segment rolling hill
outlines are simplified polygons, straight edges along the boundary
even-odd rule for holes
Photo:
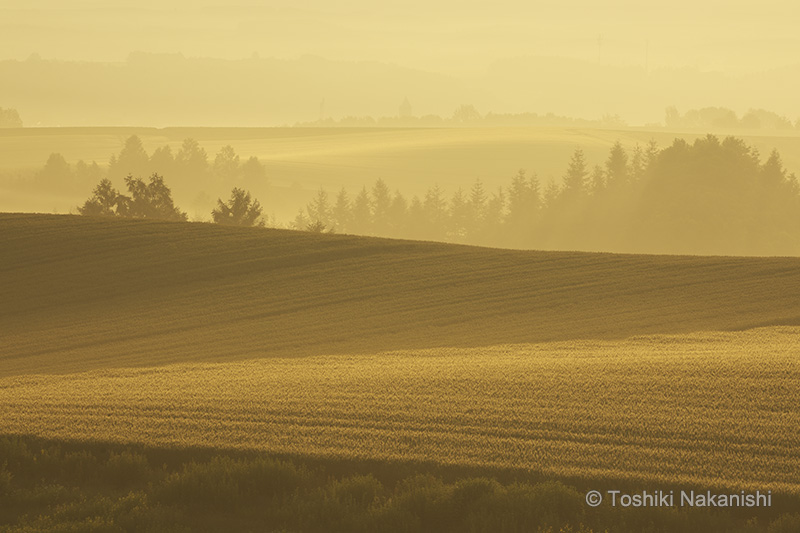
[[[80,217],[0,214],[0,435],[166,448],[244,451],[318,460],[380,463],[401,473],[407,464],[521,473],[539,479],[559,479],[587,488],[630,486],[772,491],[780,506],[790,509],[800,492],[795,473],[800,466],[797,397],[800,345],[800,259],[626,255],[498,250],[443,244],[210,225]]]
[[[800,325],[800,259],[622,255],[501,250],[341,235],[319,235],[276,230],[226,228],[205,224],[97,219],[69,216],[23,215],[0,215],[0,335],[3,339],[0,376],[195,362],[221,362],[264,357],[375,353],[388,350],[448,347],[471,347],[584,339],[621,339],[636,335],[746,329],[763,325]]]

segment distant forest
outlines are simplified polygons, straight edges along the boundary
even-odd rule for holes
[[[489,112],[483,115],[472,104],[463,104],[456,108],[452,115],[443,117],[435,114],[415,116],[410,102],[406,97],[401,104],[397,116],[384,116],[376,118],[369,116],[346,116],[337,120],[330,117],[308,122],[297,122],[294,127],[454,127],[465,126],[474,127],[529,126],[592,127],[618,128],[627,126],[626,122],[617,115],[608,115],[596,120],[576,118],[549,113],[541,114],[531,112],[521,113],[497,113]]]
[[[618,141],[611,149],[605,164],[590,168],[581,149],[575,150],[561,183],[542,184],[536,175],[520,170],[505,187],[489,193],[479,180],[468,190],[458,189],[449,199],[437,185],[430,188],[423,198],[406,199],[399,190],[392,193],[384,180],[377,180],[370,190],[365,187],[354,195],[343,189],[333,197],[324,189],[294,219],[292,228],[415,239],[440,240],[478,245],[544,249],[632,252],[743,255],[800,255],[800,186],[795,175],[787,173],[776,150],[762,163],[759,153],[735,137],[719,138],[709,135],[690,144],[678,138],[666,149],[659,149],[653,141],[645,148],[637,147],[629,154]]]
[[[397,116],[384,116],[376,118],[369,116],[346,116],[337,120],[329,117],[309,122],[297,122],[294,127],[456,127],[460,126],[481,127],[523,127],[538,126],[616,128],[628,127],[627,121],[617,115],[606,115],[598,119],[583,119],[549,113],[540,114],[531,112],[521,113],[492,113],[481,114],[473,105],[465,104],[458,107],[451,116],[443,116],[432,114],[417,116],[413,115],[410,102],[406,98],[400,106]],[[707,107],[699,109],[691,109],[681,114],[675,106],[666,107],[664,124],[647,124],[651,127],[685,128],[709,130],[717,129],[778,130],[800,130],[800,118],[793,122],[788,117],[763,109],[751,109],[740,117],[733,110],[722,107]]]
[[[601,165],[589,165],[581,149],[575,150],[560,181],[542,182],[536,174],[520,170],[506,186],[487,191],[480,179],[467,188],[447,193],[435,184],[422,196],[408,197],[380,179],[359,191],[319,191],[287,226],[293,229],[441,241],[498,247],[625,252],[742,255],[800,255],[800,185],[795,175],[786,171],[777,150],[765,157],[735,136],[722,139],[710,135],[690,143],[678,138],[665,149],[653,142],[627,150],[617,141]],[[236,198],[246,199],[245,208],[258,201],[245,192],[256,187],[262,192],[267,179],[265,166],[254,156],[242,162],[231,146],[223,147],[212,160],[196,140],[187,139],[175,154],[167,145],[148,155],[138,137],[129,138],[121,152],[113,156],[107,169],[80,161],[73,170],[59,154],[53,154],[39,175],[41,185],[73,180],[92,185],[105,177],[119,181],[130,174],[140,180],[155,173],[164,177],[156,186],[166,186],[172,177],[191,184],[200,192],[211,182],[235,189],[228,205],[234,205]],[[273,218],[265,225],[281,227]],[[266,222],[252,219],[253,225]]]
[[[681,115],[675,106],[671,106],[666,109],[665,124],[667,128],[696,128],[707,129],[711,128],[742,129],[789,130],[800,129],[800,118],[793,123],[789,118],[763,109],[751,109],[740,118],[733,110],[722,107],[707,107],[700,109],[692,109]]]

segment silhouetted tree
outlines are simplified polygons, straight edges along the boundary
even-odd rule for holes
[[[646,170],[651,168],[651,166],[655,164],[656,159],[659,153],[658,144],[655,139],[651,139],[648,143],[645,152],[645,166]]]
[[[447,203],[440,187],[436,184],[427,191],[423,205],[423,218],[426,224],[426,238],[441,239],[445,237],[447,220]]]
[[[582,197],[586,192],[587,187],[586,182],[588,174],[584,153],[582,149],[577,148],[574,152],[570,160],[568,168],[563,180],[564,189],[564,194],[569,200],[573,200]]]
[[[353,233],[368,234],[372,233],[372,222],[370,204],[370,199],[366,187],[363,187],[353,202],[352,219],[352,229]]]
[[[450,240],[458,242],[464,242],[467,236],[467,232],[469,223],[469,217],[470,213],[469,204],[462,189],[458,188],[451,199],[449,211],[449,225],[447,233]]]
[[[23,123],[21,119],[17,110],[12,108],[5,108],[7,109],[0,108],[0,128],[23,128]]]
[[[416,239],[421,239],[425,237],[426,225],[423,203],[417,195],[413,196],[408,208],[407,224],[406,233],[408,237]]]
[[[112,158],[109,164],[109,177],[116,180],[120,177],[130,175],[137,177],[141,177],[147,175],[149,167],[149,158],[143,146],[141,139],[137,135],[133,135],[127,139],[123,148],[116,158]],[[159,169],[160,173],[165,171]]]
[[[786,173],[780,155],[777,150],[773,150],[765,163],[761,166],[761,182],[763,186],[769,189],[779,189],[786,183]]]
[[[602,194],[606,187],[605,173],[602,167],[596,164],[593,168],[590,179],[590,183],[591,193],[594,198],[598,198]]]
[[[316,233],[323,233],[326,228],[326,225],[320,221],[315,221],[308,224],[305,229],[309,232]]]
[[[618,189],[622,188],[628,184],[629,179],[628,158],[627,154],[618,140],[612,147],[608,158],[606,161],[606,184],[609,189]]]
[[[497,192],[492,194],[487,202],[484,220],[484,222],[478,234],[478,243],[485,244],[489,244],[496,243],[502,229],[502,225],[506,215],[505,211],[506,207],[506,202],[505,195],[502,188],[498,188]]]
[[[307,231],[308,226],[311,224],[306,214],[306,209],[300,209],[294,219],[290,224],[290,228],[297,230],[303,231]]]
[[[250,193],[240,188],[233,188],[230,199],[226,202],[218,199],[217,206],[212,212],[212,218],[214,222],[222,225],[239,226],[264,226],[264,222],[261,218],[262,212],[262,208],[258,200],[252,199]]]
[[[406,235],[407,229],[407,217],[408,205],[406,200],[399,190],[395,192],[388,210],[388,220],[390,227],[390,235],[398,237]]]
[[[208,157],[206,152],[195,139],[188,138],[183,141],[181,149],[177,154],[175,160],[177,168],[182,177],[187,177],[196,180],[205,178],[208,170]]]
[[[346,190],[342,188],[337,195],[336,201],[332,209],[332,222],[338,233],[346,232],[350,229],[352,216],[350,201]]]
[[[120,215],[135,218],[141,218],[178,221],[187,220],[187,214],[181,211],[174,205],[170,188],[166,186],[163,177],[155,173],[150,176],[148,184],[140,178],[135,178],[130,175],[124,179],[130,196],[117,195],[117,210]]]
[[[452,116],[452,121],[458,124],[466,124],[481,121],[481,115],[473,105],[468,104],[459,106],[454,112]]]
[[[101,180],[93,191],[93,196],[84,203],[84,205],[78,208],[78,212],[82,215],[93,216],[113,216],[117,215],[117,203],[119,195],[118,191],[114,189],[111,181],[107,178]]]
[[[160,173],[162,175],[172,175],[175,169],[175,158],[169,145],[165,145],[165,146],[157,148],[150,157],[149,167],[152,172]]]
[[[101,179],[102,171],[97,163],[93,160],[91,164],[87,164],[85,161],[81,160],[75,164],[74,174],[77,182],[81,184],[87,184],[96,182]]]
[[[240,159],[231,145],[226,145],[220,149],[215,158],[213,166],[214,174],[220,178],[227,181],[232,181],[238,177],[240,169]]]
[[[636,144],[633,149],[629,171],[629,177],[632,182],[637,183],[643,179],[646,168],[646,155],[640,146]]]
[[[252,156],[240,166],[240,175],[243,182],[252,186],[264,186],[267,182],[267,175],[265,166],[261,163],[257,157]]]
[[[528,180],[524,170],[520,169],[513,178],[507,194],[508,210],[505,221],[507,228],[506,235],[510,245],[521,246],[528,245],[535,230],[535,225],[538,218],[541,205],[540,187],[538,179],[535,174]]]
[[[317,195],[307,207],[308,219],[312,222],[319,222],[325,226],[330,225],[332,214],[328,199],[328,193],[322,187],[318,191]]]
[[[371,207],[373,231],[379,234],[385,234],[388,230],[390,226],[389,217],[389,211],[391,204],[390,190],[386,184],[382,179],[378,179],[375,183],[372,189],[371,202]]]
[[[170,189],[165,185],[163,177],[154,173],[150,177],[148,182],[130,175],[124,179],[129,195],[123,195],[113,188],[112,183],[109,179],[102,179],[93,192],[93,196],[77,209],[82,215],[114,215],[131,218],[141,218],[167,220],[187,220],[187,214],[182,212],[174,205]]]
[[[486,221],[487,200],[487,196],[482,183],[478,178],[474,184],[470,191],[467,208],[467,226],[466,230],[469,238],[475,237],[479,234]]]
[[[557,203],[561,192],[561,188],[555,180],[551,179],[545,188],[543,199],[544,209],[553,209],[557,207]]]
[[[72,177],[72,172],[69,165],[63,156],[59,153],[52,153],[49,157],[43,169],[36,175],[39,181],[53,188],[63,188],[69,181]]]

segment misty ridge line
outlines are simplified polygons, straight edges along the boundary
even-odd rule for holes
[[[365,186],[355,195],[342,188],[333,200],[325,189],[320,189],[315,198],[286,225],[261,219],[261,204],[242,187],[234,185],[230,200],[219,199],[212,215],[215,221],[237,225],[264,225],[316,232],[333,232],[516,248],[730,255],[800,255],[800,185],[795,175],[787,172],[775,149],[762,163],[760,153],[733,136],[721,140],[710,134],[690,144],[680,138],[662,150],[653,140],[644,148],[637,145],[629,154],[619,141],[613,145],[604,164],[590,167],[580,147],[574,152],[560,184],[553,181],[543,185],[537,175],[520,170],[507,185],[489,193],[477,179],[468,191],[458,188],[449,199],[439,186],[430,187],[424,196],[407,199],[399,189],[393,192],[381,178],[369,190]],[[142,188],[138,196],[153,205],[130,214],[127,197],[119,194],[105,177],[80,209],[80,213],[145,218],[188,218],[174,206],[163,178],[153,171],[150,180],[155,192],[147,193],[147,184],[133,175],[146,175],[157,166],[171,168],[178,176],[198,184],[213,181],[255,184],[266,179],[263,168],[255,156],[242,164],[231,146],[223,147],[210,165],[205,150],[189,138],[174,158],[168,145],[148,156],[139,138],[132,135],[119,155],[112,156],[107,176],[127,174],[126,183],[131,194],[135,195],[132,184]],[[69,167],[58,155],[52,155],[42,173],[54,180]],[[102,171],[96,164],[80,167],[98,177]]]
[[[578,118],[548,113],[525,112],[521,113],[495,113],[491,111],[483,115],[471,104],[461,104],[449,117],[433,114],[415,116],[410,102],[406,96],[398,109],[398,114],[393,116],[345,116],[338,119],[324,116],[324,99],[320,106],[320,119],[307,122],[299,122],[287,127],[306,128],[329,128],[333,127],[352,128],[408,128],[433,127],[548,127],[628,128],[629,124],[619,115],[605,115],[599,119]],[[723,107],[708,107],[687,110],[683,115],[675,106],[667,106],[663,123],[647,123],[645,127],[652,128],[702,130],[731,130],[787,132],[800,129],[800,117],[793,123],[788,117],[763,109],[750,109],[740,117],[734,110]],[[0,128],[23,128],[23,122],[17,110],[0,108]]]
[[[340,61],[305,55],[299,59],[253,58],[238,60],[184,57],[180,54],[132,53],[126,61],[112,63],[45,60],[33,53],[26,61],[0,60],[0,79],[8,80],[1,104],[16,108],[29,125],[139,125],[254,126],[303,124],[382,125],[401,124],[430,126],[459,124],[454,112],[462,102],[482,110],[491,110],[478,124],[536,124],[589,125],[598,123],[653,125],[664,118],[664,108],[701,109],[712,101],[725,108],[740,110],[773,108],[775,117],[800,116],[794,96],[799,66],[791,66],[737,77],[688,69],[653,71],[604,65],[568,58],[523,57],[498,61],[481,76],[461,77],[373,61]],[[762,117],[741,122],[740,127],[773,127],[783,122]],[[61,88],[44,99],[36,88],[48,83]],[[407,98],[415,112],[409,115],[398,109]],[[590,99],[584,91],[587,86],[595,87]],[[597,121],[568,117],[601,117]]]

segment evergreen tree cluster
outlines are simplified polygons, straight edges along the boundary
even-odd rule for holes
[[[721,140],[711,134],[690,144],[680,139],[662,150],[653,142],[627,150],[617,141],[603,164],[590,167],[581,148],[574,152],[560,184],[553,181],[543,186],[537,176],[520,170],[506,186],[490,192],[479,179],[468,190],[458,189],[448,198],[439,186],[431,186],[423,197],[413,196],[410,200],[380,179],[354,194],[342,188],[334,197],[322,188],[290,225],[296,229],[443,241],[505,247],[663,253],[800,255],[800,188],[796,177],[785,170],[779,154],[774,150],[763,163],[759,153],[739,139],[731,137]]]
[[[148,183],[140,178],[135,178],[129,175],[124,179],[129,195],[123,195],[114,188],[110,180],[106,178],[102,179],[93,192],[93,196],[84,203],[79,209],[80,214],[87,215],[119,216],[130,218],[142,218],[164,220],[187,220],[187,215],[175,206],[172,197],[171,190],[165,185],[163,177],[155,173],[150,176]]]
[[[60,153],[51,153],[45,165],[35,176],[35,183],[54,191],[67,193],[73,191],[76,186],[83,187],[98,183],[100,179],[107,178],[114,182],[122,181],[128,176],[144,179],[154,174],[169,177],[170,181],[191,185],[191,190],[183,191],[191,194],[221,183],[227,186],[263,186],[267,179],[265,166],[254,156],[242,161],[230,145],[222,147],[212,161],[205,150],[195,139],[187,138],[175,153],[169,145],[157,148],[149,156],[138,136],[134,135],[126,140],[124,146],[119,153],[112,154],[107,167],[100,166],[95,162],[87,163],[82,160],[71,166]]]
[[[131,175],[139,177],[156,173],[180,180],[190,179],[194,184],[198,185],[221,181],[227,184],[256,182],[266,180],[266,170],[263,164],[254,156],[242,162],[232,146],[228,145],[221,148],[214,158],[210,159],[205,149],[201,147],[197,140],[190,138],[184,140],[180,149],[175,153],[169,145],[157,148],[152,154],[148,155],[139,137],[134,135],[127,139],[123,148],[119,153],[111,156],[108,167],[108,176],[111,180]]]
[[[61,154],[52,154],[44,168],[39,174],[40,181],[66,183],[73,177],[95,181],[101,178],[92,195],[78,210],[82,215],[97,215],[170,220],[187,220],[187,215],[174,206],[171,189],[164,182],[163,173],[180,178],[187,178],[198,190],[209,183],[262,182],[266,180],[265,166],[254,156],[242,163],[230,144],[221,148],[211,164],[205,150],[192,138],[184,140],[180,149],[175,155],[168,145],[156,149],[151,156],[147,154],[140,139],[134,135],[127,139],[120,153],[111,155],[108,168],[105,172],[94,162],[90,166],[80,160],[73,170]],[[258,201],[251,198],[250,193],[234,186],[230,201],[224,202],[220,199],[211,214],[214,221],[220,224],[245,226],[264,225],[261,219],[262,209]],[[128,192],[127,196],[122,194],[113,187],[112,179],[123,177]],[[149,175],[149,181],[144,181],[142,175]]]

